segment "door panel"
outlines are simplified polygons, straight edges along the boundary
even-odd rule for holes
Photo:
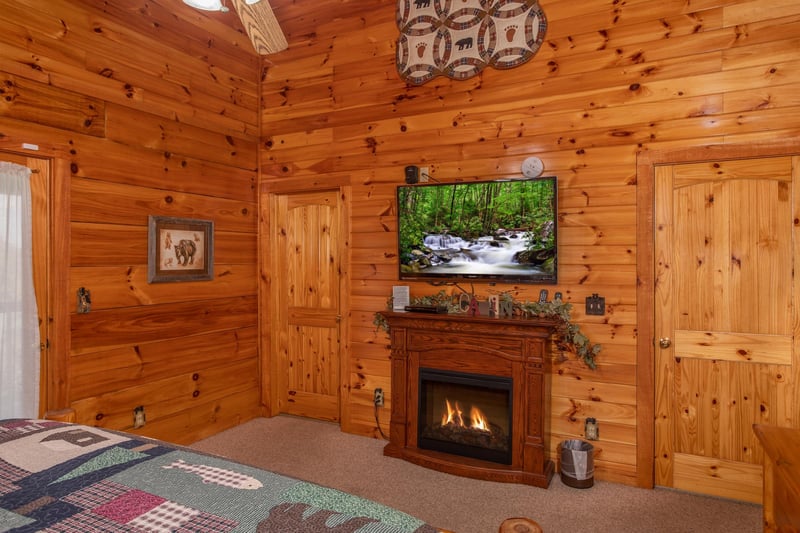
[[[793,337],[789,335],[764,335],[749,333],[736,333],[683,330],[676,330],[673,335],[675,344],[681,345],[684,356],[705,359],[720,359],[737,362],[791,364]]]
[[[338,190],[275,195],[273,204],[272,227],[273,302],[270,322],[278,407],[279,412],[335,421],[340,420],[340,286],[341,282],[340,245],[342,234],[339,222],[340,210]]]
[[[751,428],[754,423],[788,426],[798,416],[785,394],[794,395],[790,388],[797,365],[793,285],[795,214],[797,207],[797,176],[790,157],[767,158],[685,164],[656,168],[656,333],[659,338],[656,354],[656,484],[760,503],[763,452]]]
[[[691,492],[706,494],[719,495],[733,499],[747,501],[756,501],[761,496],[757,489],[761,486],[762,466],[733,461],[729,461],[696,455],[675,453],[676,470],[674,488]]]

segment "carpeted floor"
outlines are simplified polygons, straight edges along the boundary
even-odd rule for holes
[[[384,441],[343,433],[336,424],[287,416],[257,419],[194,444],[193,448],[372,499],[399,509],[437,526],[461,533],[495,533],[503,519],[524,516],[537,521],[547,533],[599,533],[603,532],[682,533],[755,533],[761,531],[761,506],[663,489],[647,490],[597,480],[590,489],[575,489],[562,484],[557,474],[547,490],[526,485],[489,482],[454,476],[420,467],[401,460],[382,456]]]

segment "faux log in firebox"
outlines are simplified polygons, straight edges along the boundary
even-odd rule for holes
[[[547,488],[554,472],[553,462],[546,457],[549,390],[549,366],[552,337],[558,323],[551,319],[497,318],[479,316],[384,312],[390,328],[391,350],[392,406],[389,443],[384,449],[385,455],[404,459],[419,465],[457,475],[493,481],[524,483]],[[511,458],[509,465],[422,448],[418,444],[419,391],[420,368],[488,376],[511,378]]]

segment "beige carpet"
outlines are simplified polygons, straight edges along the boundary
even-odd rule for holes
[[[667,489],[645,490],[618,484],[598,481],[590,489],[575,489],[562,484],[557,474],[548,489],[512,484],[481,481],[449,475],[383,456],[384,441],[343,433],[336,424],[301,418],[280,416],[268,419],[257,419],[194,444],[193,448],[372,499],[414,515],[434,525],[461,533],[494,533],[505,518],[523,516],[536,520],[547,533],[654,532],[752,533],[761,532],[761,506],[689,494]]]

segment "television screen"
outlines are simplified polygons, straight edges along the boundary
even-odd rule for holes
[[[398,218],[399,279],[404,280],[452,281],[467,280],[481,280],[549,284],[557,283],[557,177],[543,177],[529,180],[506,180],[402,185],[397,188]]]

